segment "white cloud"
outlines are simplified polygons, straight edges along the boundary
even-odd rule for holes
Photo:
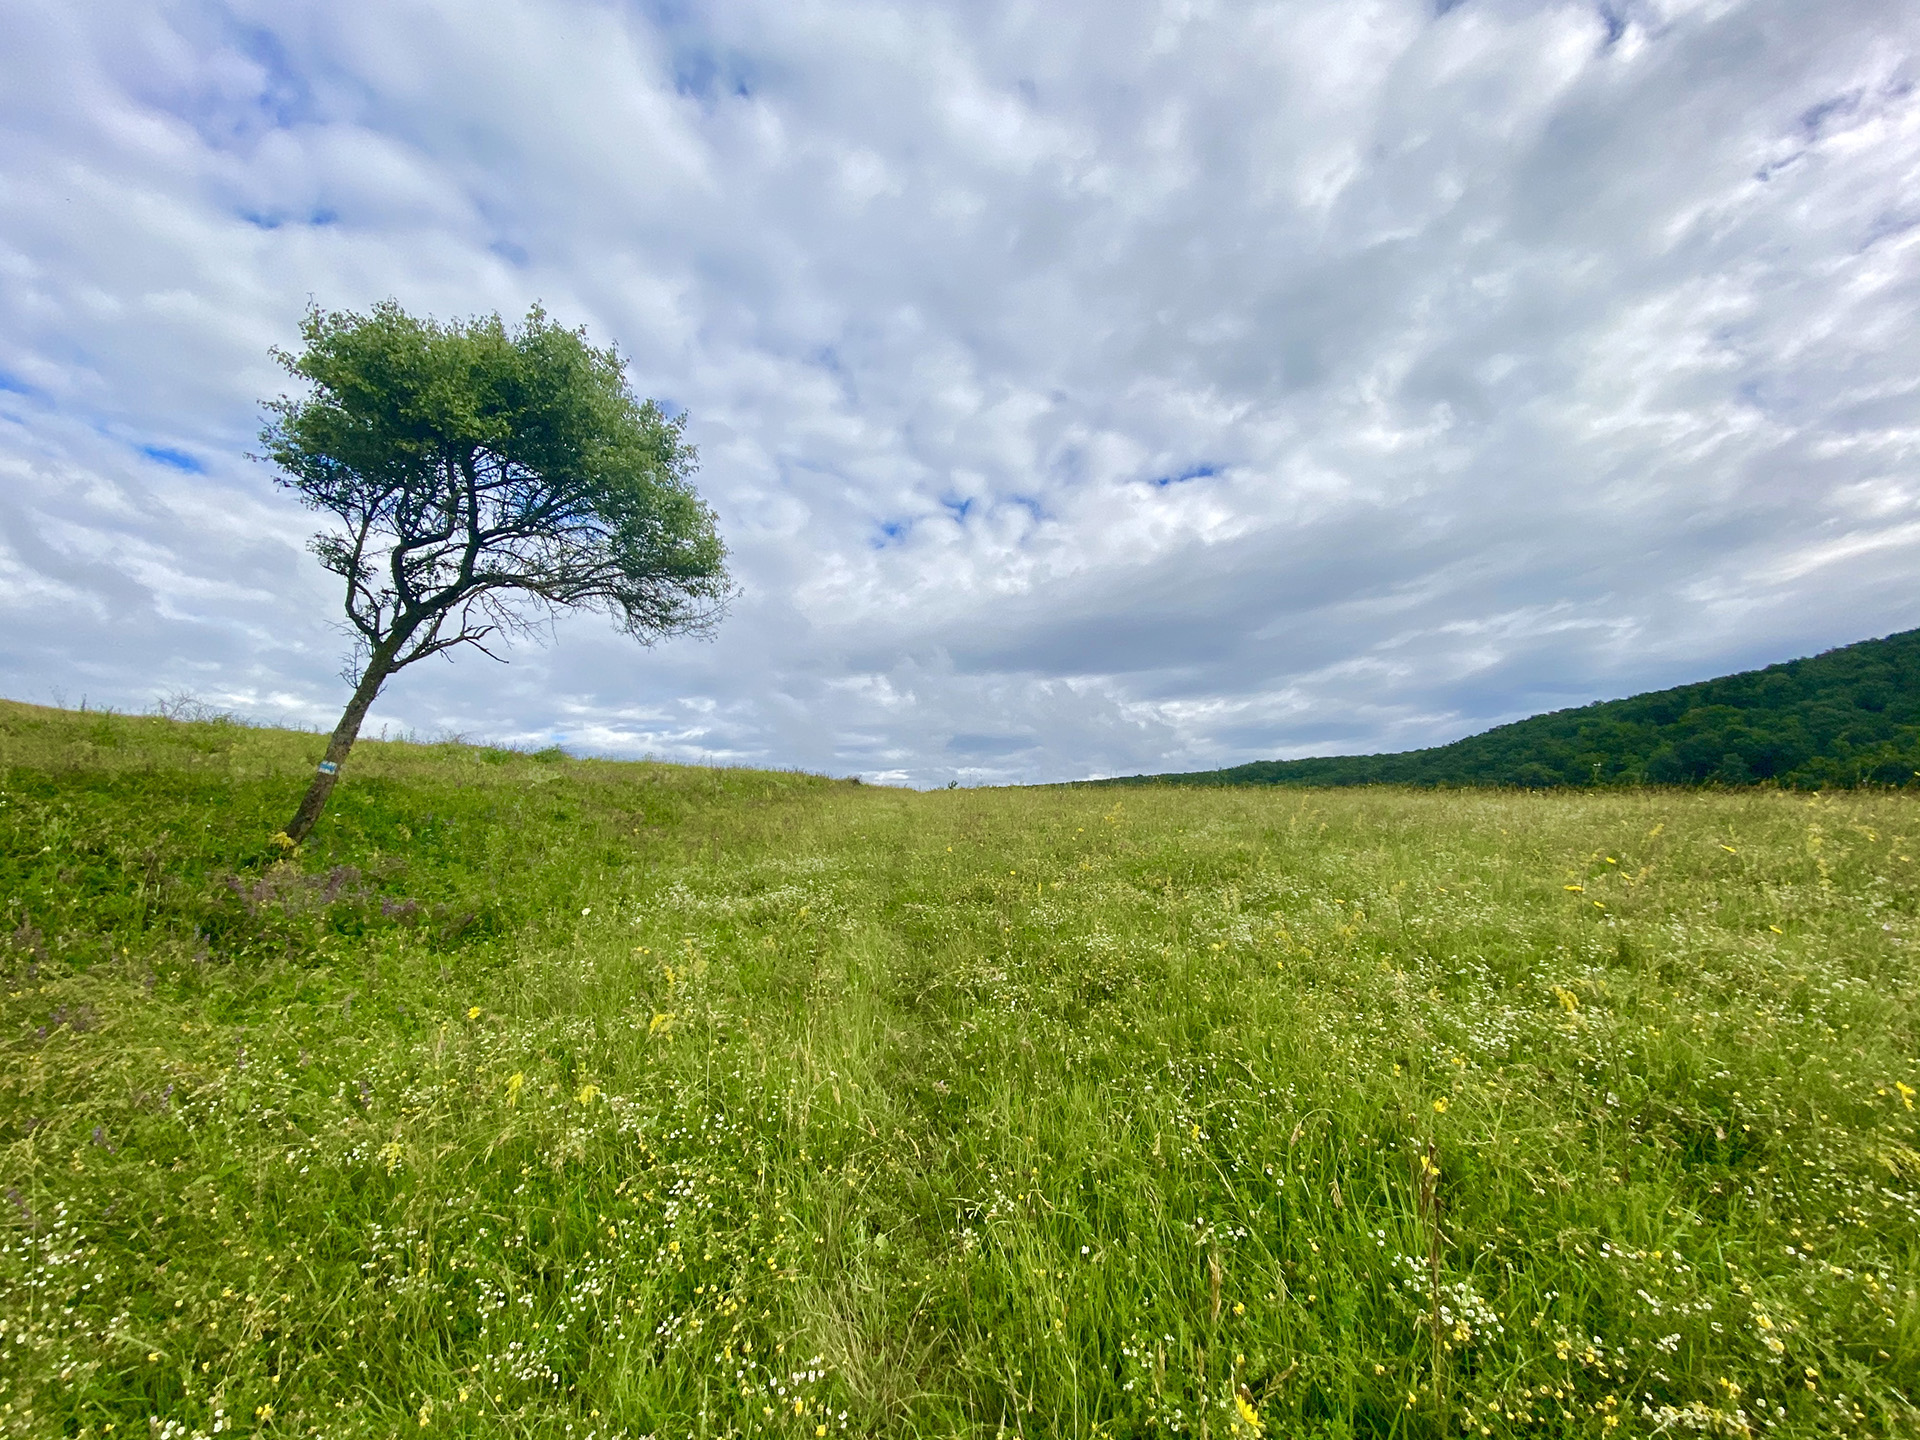
[[[1910,581],[1920,543],[1913,421],[1920,132],[1912,7],[1869,0],[1539,4],[1526,0],[942,6],[735,0],[695,9],[564,0],[21,8],[0,74],[0,664],[6,693],[138,706],[182,684],[260,713],[328,724],[341,697],[325,579],[299,549],[307,522],[244,456],[304,304],[356,307],[388,295],[441,316],[545,304],[624,348],[638,388],[688,410],[746,595],[716,641],[639,651],[583,620],[561,623],[551,647],[405,672],[380,703],[387,723],[623,752],[791,764],[912,781],[1046,779],[1438,741],[1539,708],[1672,683],[1920,623]]]

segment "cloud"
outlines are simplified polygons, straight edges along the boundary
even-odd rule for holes
[[[0,668],[8,694],[138,706],[181,686],[268,717],[331,724],[343,649],[300,513],[245,456],[305,304],[359,307],[386,296],[443,316],[544,304],[624,349],[637,388],[687,412],[746,594],[716,641],[639,650],[583,620],[561,621],[548,647],[409,670],[382,697],[375,722],[599,750],[818,768],[921,784],[1050,779],[1438,742],[1530,711],[1692,679],[1920,623],[1910,581],[1920,550],[1915,416],[1920,136],[1912,7],[1889,3],[1322,0],[1273,7],[1142,0],[1030,7],[733,1],[700,8],[535,0],[395,4],[199,2],[142,13],[30,8],[0,67]]]

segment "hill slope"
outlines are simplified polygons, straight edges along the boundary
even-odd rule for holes
[[[1334,786],[1363,784],[1563,786],[1598,782],[1743,785],[1770,782],[1799,788],[1910,783],[1920,771],[1920,630],[1912,630],[1784,663],[1675,688],[1539,715],[1442,746],[1399,753],[1257,762],[1215,771],[1115,778],[1095,784],[1283,785]]]

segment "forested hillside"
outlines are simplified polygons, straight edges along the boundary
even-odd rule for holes
[[[1913,782],[1920,773],[1920,630],[1911,630],[1813,656],[1691,685],[1535,716],[1442,746],[1400,753],[1257,762],[1216,771],[1121,778],[1094,783],[1144,784],[1344,786],[1357,784],[1554,786],[1623,783],[1750,785],[1768,783],[1804,788]]]

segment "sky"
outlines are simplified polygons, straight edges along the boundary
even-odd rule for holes
[[[423,663],[389,680],[365,731],[821,772],[917,786],[1029,783],[1438,744],[1528,714],[1700,679],[1920,625],[1920,9],[1905,0],[1068,0],[906,4],[872,0],[324,0],[7,0],[0,60],[0,695],[143,712],[184,697],[258,721],[330,728],[346,698],[339,593],[304,546],[318,524],[250,453],[306,307],[360,310],[384,298],[441,318],[545,309],[626,355],[635,391],[684,412],[741,593],[714,638],[638,646],[595,617],[563,617],[541,643]]]

